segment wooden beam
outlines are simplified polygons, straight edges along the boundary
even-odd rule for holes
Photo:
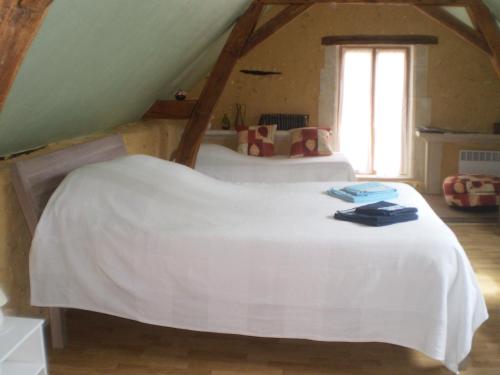
[[[232,31],[206,83],[195,108],[192,116],[185,129],[178,149],[176,155],[176,162],[193,167],[195,162],[197,153],[202,140],[203,135],[207,128],[215,106],[244,47],[255,28],[258,19],[264,5],[256,0],[254,0],[244,14],[239,18]]]
[[[472,17],[474,22],[484,37],[491,51],[491,57],[493,66],[499,78],[500,78],[500,31],[494,16],[482,0],[470,0],[467,6],[469,13]]]
[[[158,118],[169,119],[187,119],[191,117],[197,102],[197,100],[185,100],[181,101],[171,100],[159,100],[154,103],[144,115],[143,118],[146,119]]]
[[[382,5],[428,5],[451,6],[465,6],[469,0],[258,0],[263,4],[278,4],[282,5],[287,4],[303,4],[326,3],[349,4],[359,4]]]
[[[417,5],[416,8],[426,15],[435,20],[452,31],[462,39],[478,48],[485,53],[489,55],[491,54],[490,48],[481,34],[468,26],[441,7],[431,6]]]
[[[438,44],[438,39],[436,36],[420,35],[344,35],[340,36],[326,36],[322,38],[322,45],[361,45],[384,44],[403,45],[426,44]]]
[[[0,0],[0,111],[5,101],[26,53],[37,33],[52,0]]]
[[[249,38],[241,54],[242,57],[247,54],[251,50],[266,39],[275,32],[287,24],[313,4],[302,4],[300,5],[290,5],[284,9],[279,13],[256,30],[254,34]]]
[[[471,12],[470,8],[466,6],[465,7],[465,8],[470,19],[473,25],[473,28],[480,33],[479,30],[479,26],[474,16]],[[481,34],[480,34],[481,36],[483,35]]]

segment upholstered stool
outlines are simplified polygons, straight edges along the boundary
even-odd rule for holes
[[[500,205],[500,177],[487,176],[483,175],[457,175],[447,177],[443,183],[443,190],[446,202],[451,206],[466,207],[477,207],[496,206]]]

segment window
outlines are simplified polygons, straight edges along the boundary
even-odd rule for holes
[[[395,177],[405,174],[407,169],[406,164],[408,147],[407,142],[407,120],[409,47],[341,47],[340,51],[341,67],[340,71],[339,140],[340,151],[348,157],[357,173],[364,174],[372,174],[385,177]]]

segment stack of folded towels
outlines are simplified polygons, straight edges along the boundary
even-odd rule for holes
[[[339,189],[332,188],[327,191],[328,195],[339,198],[346,201],[356,203],[364,203],[375,202],[384,200],[393,199],[398,197],[398,193],[396,189],[378,182],[369,182],[349,186]]]
[[[382,201],[375,203],[366,205],[346,210],[337,211],[334,216],[335,219],[360,223],[372,226],[383,226],[403,222],[410,221],[418,219],[417,208],[411,207],[407,207],[384,201]]]

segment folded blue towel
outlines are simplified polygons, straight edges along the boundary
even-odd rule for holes
[[[378,182],[369,182],[347,186],[341,189],[342,190],[352,195],[361,196],[372,195],[381,193],[392,192],[396,191],[396,189],[392,187],[382,184]]]
[[[390,190],[386,192],[376,193],[378,194],[362,195],[359,196],[350,194],[344,191],[339,189],[332,188],[328,190],[327,189],[326,193],[331,196],[341,199],[348,202],[357,203],[366,203],[375,202],[397,198],[398,194],[397,190]]]

